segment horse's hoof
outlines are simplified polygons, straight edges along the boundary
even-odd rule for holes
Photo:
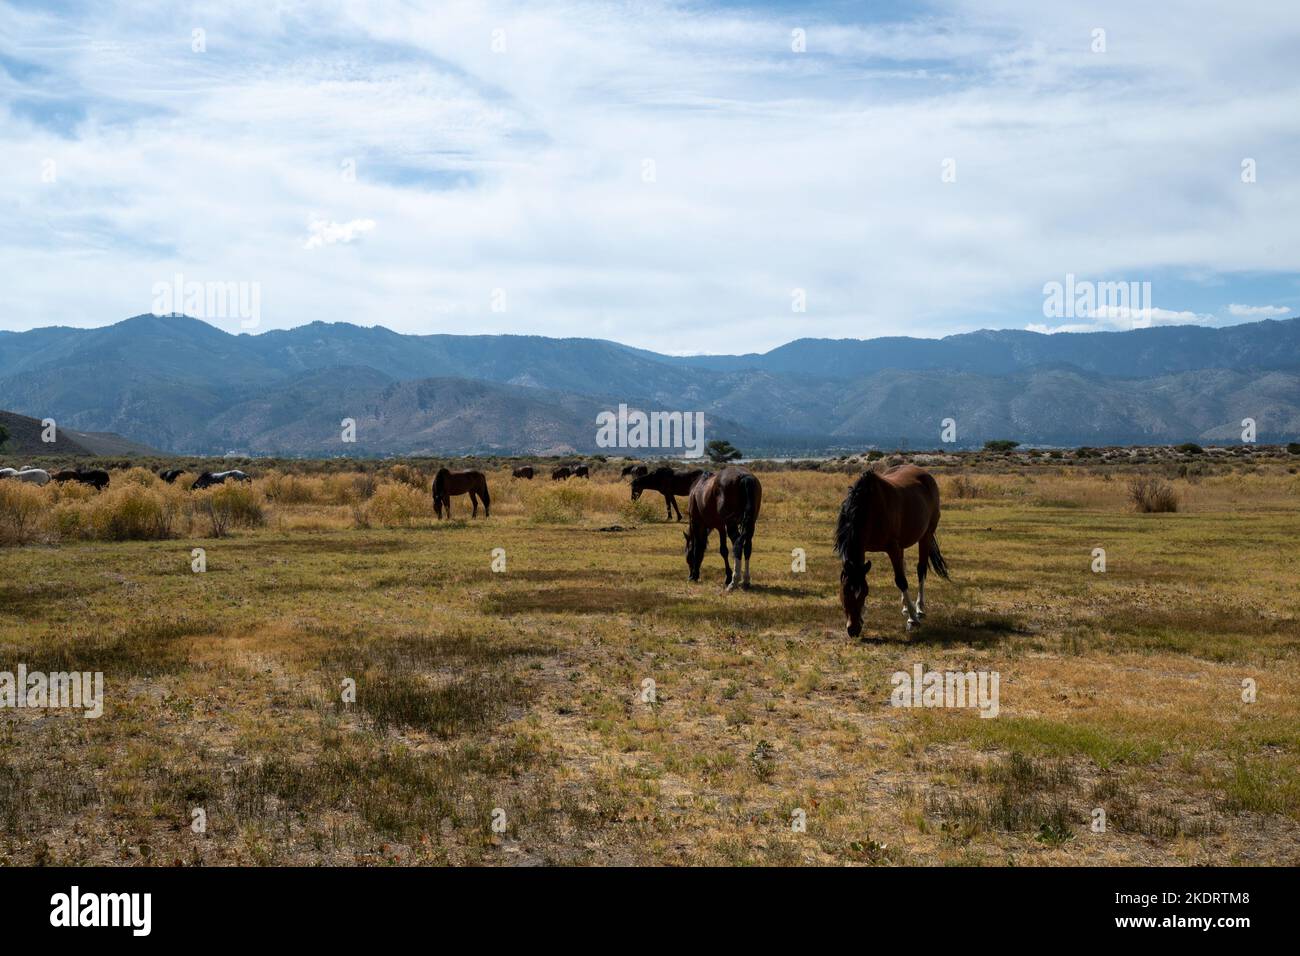
[[[919,620],[909,618],[906,624],[906,630],[909,631],[919,628],[920,624]]]
[[[742,590],[748,591],[751,587],[750,582],[746,581],[741,584]]]

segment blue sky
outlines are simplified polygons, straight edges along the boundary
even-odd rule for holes
[[[0,3],[0,205],[4,219],[0,329],[107,324],[150,309],[158,282],[257,283],[260,331],[322,320],[384,325],[405,332],[503,332],[595,336],[674,353],[763,350],[801,336],[943,335],[977,328],[1110,329],[1162,323],[1225,324],[1300,313],[1300,67],[1300,6],[1292,2],[1163,4],[1002,2],[713,4],[271,2]],[[1150,282],[1151,299],[1131,309],[1065,317],[1043,315],[1045,283]],[[213,324],[239,332],[239,317],[213,316]]]

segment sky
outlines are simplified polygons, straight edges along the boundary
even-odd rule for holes
[[[1122,2],[745,3],[245,2],[0,2],[0,244],[0,329],[105,325],[142,312],[189,311],[229,331],[254,333],[321,320],[385,326],[401,332],[507,333],[601,337],[673,354],[763,351],[799,337],[939,336],[987,327],[1066,331],[1176,324],[1222,325],[1300,314],[1300,3]],[[1072,298],[1065,310],[1048,290],[1123,283],[1130,299]]]

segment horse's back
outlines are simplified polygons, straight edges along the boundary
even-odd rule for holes
[[[744,514],[748,505],[756,518],[761,504],[761,483],[749,470],[739,466],[730,465],[715,473],[704,473],[692,485],[689,495],[690,510],[702,520],[714,527],[721,527]]]
[[[897,516],[899,532],[907,547],[934,531],[938,523],[940,511],[940,494],[937,481],[928,471],[910,463],[897,466],[880,475],[882,480],[898,490],[901,508]]]

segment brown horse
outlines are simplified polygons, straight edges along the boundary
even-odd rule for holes
[[[552,480],[557,481],[566,479],[572,476],[573,472],[568,466],[558,466],[552,472]]]
[[[589,478],[590,474],[588,466],[584,465],[578,465],[572,470],[573,477]]]
[[[470,494],[473,509],[472,516],[476,518],[479,499],[482,500],[486,517],[490,517],[490,499],[486,479],[482,472],[472,470],[453,472],[443,466],[435,475],[432,492],[435,511],[439,518],[443,518],[443,508],[446,507],[446,518],[451,519],[451,495]]]
[[[719,533],[720,549],[726,572],[726,588],[731,591],[742,579],[741,567],[743,558],[744,567],[742,588],[746,590],[750,587],[749,562],[755,526],[761,504],[762,490],[758,479],[746,469],[732,465],[715,474],[706,473],[691,487],[688,500],[689,530],[684,532],[686,557],[690,581],[698,581],[700,569],[707,546],[710,531],[715,530]],[[728,560],[727,539],[731,540],[734,571]]]
[[[532,466],[527,465],[514,468],[512,474],[514,478],[519,478],[531,480],[534,476],[534,470]]]
[[[678,521],[682,520],[682,515],[675,499],[675,495],[688,496],[695,482],[706,473],[701,469],[675,473],[671,467],[665,466],[654,471],[634,478],[631,487],[631,500],[638,500],[642,493],[647,490],[660,492],[664,496],[666,508],[666,520],[670,520],[675,510]]]
[[[909,630],[918,625],[925,614],[924,591],[927,572],[930,567],[946,580],[950,576],[934,534],[940,519],[940,499],[937,481],[928,473],[912,464],[898,465],[882,474],[868,471],[853,485],[842,505],[836,533],[835,550],[842,561],[840,596],[846,616],[846,629],[849,637],[858,637],[862,630],[862,614],[868,591],[866,576],[871,567],[871,561],[864,561],[865,552],[886,552],[892,564],[895,583],[901,593],[903,609]],[[911,602],[904,562],[904,550],[914,544],[919,546],[917,603]]]

